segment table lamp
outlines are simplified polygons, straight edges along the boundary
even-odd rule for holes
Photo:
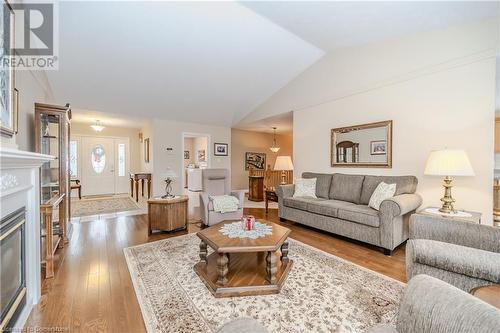
[[[464,150],[451,150],[445,149],[431,152],[428,157],[424,174],[427,175],[444,176],[443,186],[445,189],[444,197],[440,199],[443,203],[439,211],[448,214],[455,212],[453,205],[455,201],[452,197],[451,193],[452,183],[452,176],[474,176],[474,172],[470,163],[468,156]]]
[[[167,169],[162,175],[162,178],[164,178],[165,184],[165,195],[161,197],[164,199],[172,198],[175,197],[175,196],[171,194],[172,190],[172,186],[173,178],[174,180],[177,176],[175,172],[171,169]]]
[[[281,170],[281,185],[285,185],[286,183],[285,178],[286,180],[286,173],[285,171],[293,170],[293,164],[290,156],[278,156],[275,161],[274,170]]]

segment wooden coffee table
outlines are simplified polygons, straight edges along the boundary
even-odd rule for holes
[[[257,239],[243,238],[230,238],[219,231],[224,224],[232,223],[236,221],[225,221],[198,232],[197,236],[201,239],[200,248],[200,260],[193,268],[215,297],[226,297],[273,294],[279,293],[293,263],[288,257],[288,245],[287,238],[290,233],[289,229],[271,222],[263,220],[258,221],[273,226],[272,235],[265,236]],[[207,256],[207,244],[215,251]]]

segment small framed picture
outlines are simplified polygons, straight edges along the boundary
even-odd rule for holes
[[[386,155],[387,153],[387,141],[385,140],[380,140],[378,141],[371,141],[370,144],[370,151],[371,155]]]
[[[200,150],[197,151],[198,162],[206,162],[206,153],[204,149]]]
[[[214,143],[214,155],[217,156],[228,156],[228,144],[224,143]]]
[[[184,159],[190,159],[190,152],[188,151],[184,151]]]

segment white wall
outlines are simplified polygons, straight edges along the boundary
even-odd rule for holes
[[[211,160],[210,164],[211,168],[227,168],[230,172],[231,166],[231,156],[213,156],[213,143],[215,142],[231,144],[231,130],[229,127],[215,126],[192,123],[180,122],[165,120],[155,119],[152,123],[152,128],[153,132],[151,150],[154,156],[152,172],[153,172],[153,192],[155,196],[164,194],[163,180],[161,177],[162,172],[168,168],[172,168],[178,177],[173,185],[173,190],[174,194],[178,194],[182,193],[182,181],[181,172],[183,172],[183,133],[190,133],[207,134],[210,138],[207,151],[207,159]],[[167,148],[174,148],[171,154],[167,153]]]
[[[359,47],[332,53],[321,60],[285,87],[247,118],[258,119],[294,109],[294,162],[297,176],[304,171],[333,172],[396,175],[412,174],[419,178],[418,192],[424,197],[424,205],[439,205],[439,199],[443,194],[440,177],[423,176],[427,155],[432,149],[452,148],[465,149],[470,157],[476,176],[467,178],[456,178],[454,192],[458,208],[483,212],[483,223],[492,224],[492,206],[495,81],[495,56],[498,50],[498,22],[487,22],[424,33],[402,39]],[[385,120],[394,120],[393,151],[393,169],[355,168],[330,168],[330,130],[334,128]]]
[[[16,87],[19,91],[19,99],[18,134],[11,138],[0,136],[0,142],[2,146],[7,146],[14,147],[17,145],[20,150],[35,151],[34,134],[34,102],[45,103],[51,103],[53,100],[53,95],[49,84],[46,77],[45,72],[39,71],[18,70],[16,73]]]

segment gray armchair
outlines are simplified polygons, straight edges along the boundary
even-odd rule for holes
[[[231,192],[229,173],[227,169],[204,169],[202,172],[202,182],[203,192],[200,193],[201,213],[202,220],[205,225],[210,226],[225,220],[233,220],[240,219],[243,214],[244,196],[244,191]],[[236,197],[239,201],[238,211],[225,213],[215,212],[213,208],[213,204],[210,199],[210,196],[219,196],[222,195],[231,195]]]
[[[474,287],[491,284],[500,284],[500,229],[489,226],[466,222],[443,217],[415,214],[410,217],[410,239],[407,244],[406,251],[406,260],[407,278],[409,279],[418,274],[427,274],[449,283],[463,290],[468,292]]]
[[[408,284],[400,303],[396,324],[396,328],[389,326],[381,325],[372,328],[366,333],[469,333],[473,332],[480,333],[497,333],[500,326],[500,310],[463,291],[435,278],[425,275],[418,275],[411,279]]]

